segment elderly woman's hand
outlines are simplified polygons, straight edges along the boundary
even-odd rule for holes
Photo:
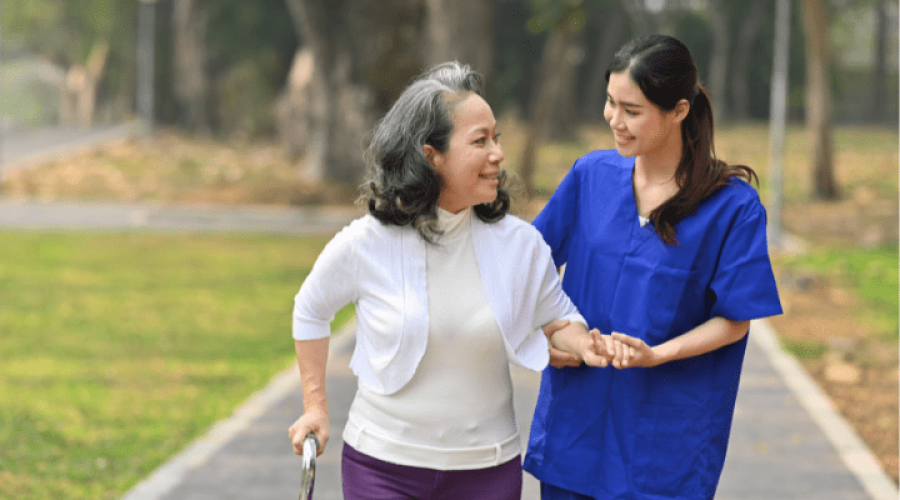
[[[322,454],[330,437],[330,430],[327,411],[312,410],[305,413],[299,418],[295,422],[289,429],[289,437],[292,443],[296,455],[303,455],[303,444],[306,436],[310,433],[314,433],[318,439],[320,444],[317,450],[317,456]]]

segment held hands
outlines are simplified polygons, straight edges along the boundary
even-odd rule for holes
[[[307,434],[314,433],[319,440],[320,445],[317,451],[317,456],[321,455],[330,437],[330,430],[327,412],[323,412],[316,409],[303,413],[289,429],[288,433],[296,455],[303,455],[303,443]]]
[[[542,327],[550,345],[550,364],[557,368],[581,366],[582,362],[590,366],[601,367],[613,366],[618,369],[655,366],[661,362],[651,347],[638,338],[617,332],[605,336],[595,329],[588,333],[583,325],[577,322],[573,323],[565,320],[558,320]]]
[[[660,364],[664,361],[653,348],[649,346],[641,339],[617,332],[612,332],[611,337],[618,347],[622,349],[622,354],[620,359],[622,360],[622,366],[616,366],[616,368],[638,367],[653,367]]]

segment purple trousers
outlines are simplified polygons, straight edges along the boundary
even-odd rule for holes
[[[457,500],[468,499],[491,500],[520,500],[522,489],[522,469],[520,457],[494,467],[485,469],[445,471],[399,465],[379,460],[364,454],[345,444],[342,456],[342,472],[344,500]]]

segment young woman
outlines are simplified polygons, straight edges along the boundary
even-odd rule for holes
[[[550,246],[556,266],[567,265],[562,286],[591,326],[611,333],[625,353],[608,368],[547,368],[544,373],[524,468],[541,480],[543,499],[712,499],[723,466],[750,320],[782,313],[767,249],[765,211],[755,190],[747,183],[757,177],[749,167],[728,165],[716,158],[713,146],[713,120],[709,99],[697,79],[697,70],[686,47],[674,38],[655,35],[632,40],[617,53],[607,73],[608,97],[604,114],[614,134],[616,150],[592,152],[577,161],[534,223]]]
[[[374,174],[365,194],[370,214],[349,224],[326,246],[295,298],[293,333],[303,387],[304,413],[288,430],[296,452],[301,455],[304,435],[314,431],[324,448],[330,436],[325,376],[330,320],[344,304],[355,303],[357,318],[357,344],[350,364],[360,383],[343,434],[342,476],[345,499],[433,498],[436,491],[444,498],[520,499],[522,479],[519,436],[514,419],[509,362],[539,371],[547,365],[549,346],[542,327],[552,330],[553,346],[581,357],[589,364],[603,366],[608,362],[603,346],[611,339],[593,339],[576,309],[563,292],[547,246],[533,226],[506,214],[510,204],[500,164],[504,159],[496,119],[482,96],[482,78],[466,66],[453,63],[434,68],[409,86],[376,128],[368,154]]]

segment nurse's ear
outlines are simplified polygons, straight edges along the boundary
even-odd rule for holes
[[[433,167],[437,168],[443,164],[443,156],[437,149],[430,145],[426,144],[422,146],[423,153],[426,159],[431,163]]]
[[[685,99],[681,99],[670,112],[670,117],[675,123],[679,124],[685,119],[688,114],[690,110],[691,104]]]

